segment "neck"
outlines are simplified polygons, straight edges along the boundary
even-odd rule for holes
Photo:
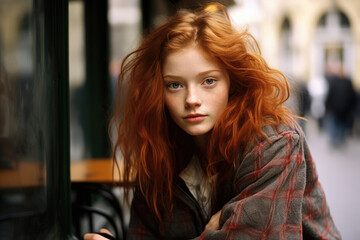
[[[210,133],[208,133],[206,134],[197,136],[193,136],[193,138],[197,148],[201,154],[206,155],[207,146],[208,140],[210,136]]]

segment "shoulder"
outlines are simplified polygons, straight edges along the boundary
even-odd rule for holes
[[[255,138],[254,142],[250,143],[247,147],[247,154],[258,151],[267,152],[277,151],[282,148],[286,147],[287,149],[292,148],[297,145],[305,142],[305,138],[304,133],[301,128],[296,122],[295,120],[291,120],[289,123],[277,125],[266,125],[261,128],[262,133],[259,133]]]
[[[277,126],[271,125],[266,125],[261,128],[263,129],[261,129],[270,141],[285,137],[287,137],[304,138],[304,134],[301,128],[296,122],[297,121],[293,120],[290,123],[286,124],[281,124]],[[258,136],[258,143],[259,141],[263,141],[265,140],[263,136]]]
[[[255,161],[260,161],[264,163],[260,165],[266,164],[274,160],[281,161],[295,158],[298,154],[304,150],[305,143],[305,139],[304,134],[300,126],[294,120],[288,124],[272,125],[267,125],[262,127],[263,134],[259,134],[256,138],[256,140],[247,147],[248,151],[241,155],[239,160],[241,165],[246,164],[247,161],[250,166]]]

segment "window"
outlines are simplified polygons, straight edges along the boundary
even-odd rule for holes
[[[71,239],[69,185],[68,86],[67,3],[60,0],[47,1],[43,0],[0,1],[0,116],[0,239],[21,239],[25,238],[38,239]]]

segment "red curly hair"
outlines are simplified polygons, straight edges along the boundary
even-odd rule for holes
[[[223,113],[214,126],[208,144],[205,168],[209,176],[219,172],[225,173],[219,174],[218,181],[222,180],[234,165],[239,153],[245,151],[247,146],[254,141],[256,137],[264,135],[261,130],[262,126],[269,124],[277,125],[283,123],[289,123],[291,114],[289,110],[282,105],[289,97],[289,87],[285,76],[280,72],[269,67],[260,54],[259,48],[253,37],[245,31],[240,32],[232,26],[226,9],[220,3],[196,12],[181,11],[145,38],[139,48],[127,56],[122,63],[118,86],[117,106],[111,123],[116,126],[117,138],[114,145],[114,158],[116,162],[116,153],[120,151],[124,160],[124,168],[121,175],[125,185],[126,197],[132,185],[132,174],[136,172],[136,184],[145,198],[149,207],[161,221],[161,209],[171,211],[172,205],[174,179],[187,164],[188,155],[193,153],[191,137],[174,124],[166,108],[164,97],[164,85],[162,75],[162,67],[164,60],[169,53],[183,48],[190,44],[195,44],[219,62],[229,74],[231,84],[228,105]]]

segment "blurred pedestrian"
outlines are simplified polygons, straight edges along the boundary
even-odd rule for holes
[[[297,115],[303,118],[310,112],[311,102],[311,98],[307,85],[302,82],[300,82],[296,85],[296,89],[297,105]],[[306,124],[305,126],[306,120],[302,119],[299,118],[298,121],[299,124],[302,128],[305,133]]]
[[[326,109],[330,139],[331,144],[336,147],[343,146],[346,142],[347,137],[351,132],[355,117],[357,99],[356,94],[351,79],[345,77],[342,66],[340,62],[336,62],[328,65],[328,69],[326,78],[328,82],[329,89],[326,100]]]
[[[326,77],[320,76],[322,77],[316,77],[309,80],[308,85],[308,89],[310,96],[311,100],[310,111],[311,115],[315,120],[316,118],[318,128],[320,131],[324,130],[324,125],[325,111],[326,113],[325,106],[325,102],[328,91],[328,84],[325,78]]]

